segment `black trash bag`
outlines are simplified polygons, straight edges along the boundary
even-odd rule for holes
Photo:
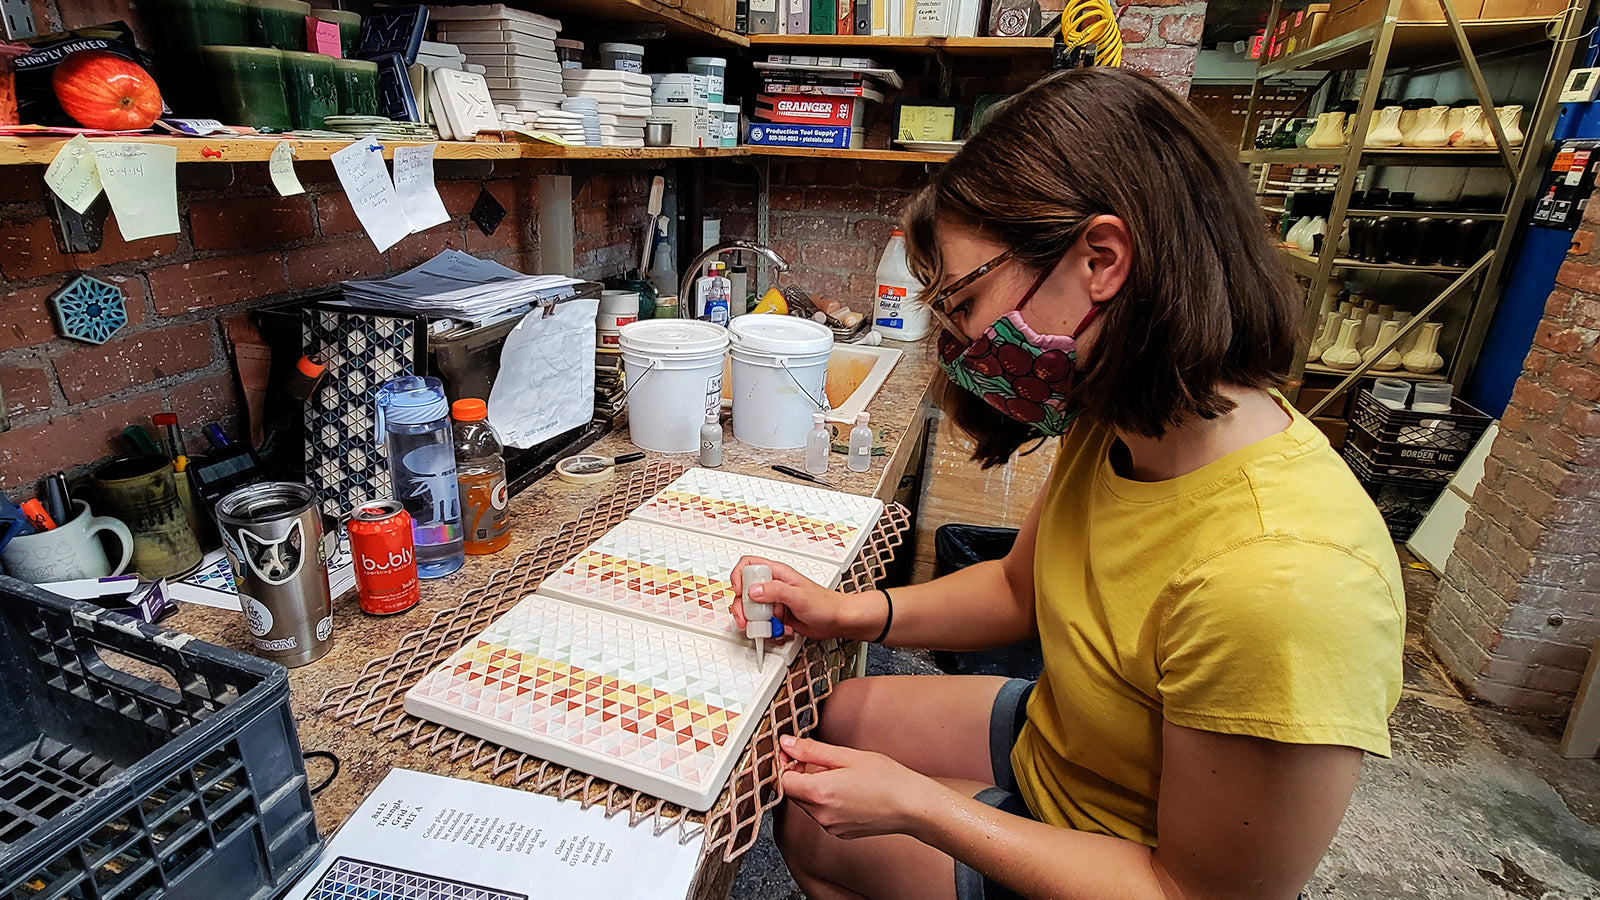
[[[935,530],[936,572],[941,576],[980,562],[1003,558],[1011,549],[1018,533],[1017,529],[961,524],[946,524]],[[934,661],[946,674],[976,674],[1028,678],[1037,678],[1043,667],[1042,650],[1037,637],[1010,645],[977,651],[934,651]]]

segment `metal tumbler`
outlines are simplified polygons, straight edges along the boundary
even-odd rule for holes
[[[271,481],[241,488],[225,496],[216,507],[224,545],[232,565],[247,626],[257,654],[290,667],[308,664],[325,655],[332,645],[331,599],[324,551],[322,519],[313,490],[303,484]]]

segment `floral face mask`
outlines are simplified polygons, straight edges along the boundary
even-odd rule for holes
[[[1042,285],[1053,267],[1041,274],[1014,310],[994,322],[977,339],[963,347],[961,338],[944,315],[939,318],[945,327],[939,335],[940,366],[952,382],[977,395],[1009,417],[1031,426],[1044,436],[1062,435],[1082,409],[1072,396],[1076,358],[1076,339],[1100,312],[1100,305],[1094,305],[1068,336],[1038,334],[1024,320],[1020,312]]]

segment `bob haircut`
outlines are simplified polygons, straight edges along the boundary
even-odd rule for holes
[[[944,271],[935,237],[940,227],[970,228],[1015,251],[1014,262],[1036,273],[1060,259],[1078,239],[1087,220],[1103,213],[1121,218],[1132,234],[1132,260],[1125,285],[1101,310],[1098,333],[1079,361],[1074,390],[1084,416],[1132,433],[1156,437],[1187,421],[1224,415],[1235,405],[1220,392],[1223,387],[1270,388],[1284,385],[1298,335],[1301,292],[1276,251],[1235,153],[1195,110],[1152,78],[1113,67],[1054,72],[997,107],[990,119],[909,203],[904,216],[909,268],[931,290],[966,273]],[[978,444],[973,457],[986,467],[1003,463],[1037,433],[960,388],[946,383],[940,404]]]

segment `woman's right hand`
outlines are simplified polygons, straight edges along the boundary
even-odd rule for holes
[[[731,578],[736,597],[732,609],[739,631],[743,632],[746,622],[740,599],[743,595],[742,570],[747,565],[764,565],[771,568],[772,581],[750,587],[750,599],[754,602],[774,604],[774,615],[782,621],[786,629],[807,637],[818,639],[836,637],[860,640],[869,639],[877,633],[874,628],[863,636],[861,632],[871,624],[860,621],[862,610],[854,595],[829,590],[815,583],[786,564],[755,556],[743,556],[734,567]]]

